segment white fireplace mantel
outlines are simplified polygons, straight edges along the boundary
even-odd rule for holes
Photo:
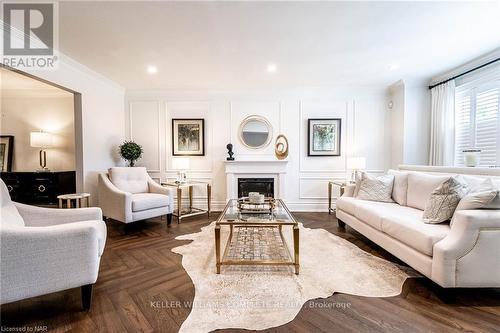
[[[233,161],[225,161],[226,185],[226,200],[237,198],[238,190],[238,178],[274,178],[274,194],[275,198],[286,199],[286,177],[288,161],[286,160],[235,160]]]

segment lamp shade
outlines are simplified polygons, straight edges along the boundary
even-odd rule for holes
[[[189,162],[189,158],[185,157],[173,157],[172,160],[172,169],[177,170],[189,170],[190,166]]]
[[[42,148],[47,148],[52,147],[53,143],[53,138],[52,134],[45,132],[40,132],[42,131],[38,132],[31,132],[30,135],[30,143],[31,147]]]
[[[347,158],[347,169],[352,170],[362,170],[366,168],[366,158],[362,157],[351,157]]]

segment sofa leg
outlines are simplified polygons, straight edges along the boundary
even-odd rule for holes
[[[166,215],[167,219],[167,224],[168,226],[171,225],[172,221],[172,218],[173,214],[171,213]]]
[[[338,223],[338,226],[341,228],[345,228],[346,224],[342,221],[339,219],[337,219]]]
[[[92,298],[92,296],[93,284],[89,284],[81,287],[81,291],[82,305],[85,311],[91,310],[90,309]]]

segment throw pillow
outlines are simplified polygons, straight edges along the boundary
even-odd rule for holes
[[[393,187],[392,196],[393,200],[400,205],[405,206],[407,205],[407,200],[408,178],[408,172],[404,172],[390,169],[392,170],[388,170],[388,174],[394,176],[394,183]]]
[[[476,192],[470,193],[463,197],[460,201],[456,209],[457,210],[462,210],[479,209],[487,207],[495,198],[498,194],[498,190],[488,190],[486,191]]]
[[[358,192],[357,193],[356,198],[364,200],[378,201],[383,202],[393,202],[392,198],[392,194],[394,179],[394,175],[387,175],[376,177],[372,177],[365,173],[362,173],[359,182]]]
[[[444,222],[450,219],[453,215],[457,206],[463,196],[467,195],[468,189],[460,176],[455,177],[451,177],[436,188],[432,193],[426,204],[423,216],[423,219],[425,223],[435,224]]]
[[[494,181],[490,178],[486,178],[484,181],[477,186],[473,188],[473,192],[494,191],[500,191],[500,184],[496,181]],[[500,209],[500,196],[498,195],[486,205],[482,208],[489,209]]]
[[[455,211],[466,210],[479,209],[486,208],[498,195],[498,190],[485,190],[487,191],[476,192],[470,193],[463,197],[460,201]],[[455,217],[455,213],[450,223],[450,227],[453,224]]]

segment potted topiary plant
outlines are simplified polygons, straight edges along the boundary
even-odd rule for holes
[[[119,148],[121,157],[127,161],[129,162],[129,166],[132,167],[134,166],[136,161],[141,158],[143,151],[142,147],[138,144],[132,141],[125,141]]]

